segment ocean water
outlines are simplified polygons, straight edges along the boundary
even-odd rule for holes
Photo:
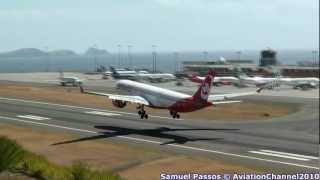
[[[91,71],[95,68],[97,64],[107,66],[105,67],[113,66],[118,67],[141,68],[152,69],[152,60],[153,58],[151,53],[132,53],[129,59],[127,54],[124,53],[120,55],[120,63],[119,61],[119,53],[115,53],[103,56],[67,56],[61,57],[57,56],[29,57],[0,57],[0,73],[9,72],[29,72],[62,71],[69,71],[86,72]],[[227,59],[238,59],[240,55],[233,51],[211,51],[206,55],[202,52],[179,52],[178,54],[163,52],[157,52],[157,70],[164,72],[173,72],[177,70],[181,70],[182,68],[181,62],[186,61],[218,60],[221,56]],[[314,55],[311,50],[288,50],[284,51],[278,51],[277,56],[278,61],[282,64],[295,64],[299,61],[314,61]],[[257,64],[261,53],[260,52],[251,50],[253,51],[242,51],[239,59],[248,59],[252,60]],[[319,63],[319,58],[317,53],[316,59]]]

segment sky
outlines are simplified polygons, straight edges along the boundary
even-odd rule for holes
[[[152,45],[156,46],[156,51],[203,51],[226,50],[259,50],[268,47],[275,49],[319,49],[319,0],[313,0],[89,0],[56,0],[52,1],[46,0],[0,0],[0,52],[29,47],[52,50],[57,49],[69,49],[79,52],[83,52],[89,47],[94,45],[112,52],[118,52],[118,44],[125,48],[130,44],[132,51],[143,51],[147,52],[152,50]]]

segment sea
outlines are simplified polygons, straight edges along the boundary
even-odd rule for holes
[[[108,68],[112,66],[119,68],[144,69],[152,70],[153,64],[154,54],[146,52],[148,53],[133,53],[129,54],[121,53],[111,53],[107,55],[100,56],[94,55],[56,56],[49,56],[49,55],[37,57],[0,57],[0,73],[39,72],[56,72],[60,71],[69,72],[91,72],[95,70],[98,65],[102,65]],[[240,53],[235,51],[219,51],[197,52],[180,52],[176,53],[168,52],[156,52],[156,70],[160,72],[167,72],[172,73],[183,69],[182,64],[183,61],[211,61],[218,60],[222,57],[225,59],[231,59],[235,60],[239,59],[244,60],[252,60],[258,64],[260,56],[260,51],[256,50],[247,50]],[[319,54],[312,53],[312,50],[284,50],[280,51],[277,51],[277,59],[280,64],[284,64],[293,65],[300,61],[304,61],[319,62]]]

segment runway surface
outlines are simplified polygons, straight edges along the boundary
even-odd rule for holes
[[[183,120],[176,120],[166,117],[151,116],[149,120],[141,120],[136,113],[130,113],[118,111],[112,111],[74,106],[62,105],[40,102],[30,101],[0,97],[0,121],[36,128],[45,129],[49,131],[60,131],[74,133],[79,135],[79,139],[67,139],[63,142],[56,142],[56,145],[68,143],[80,143],[84,141],[99,139],[106,141],[122,141],[128,143],[138,143],[144,146],[150,146],[185,154],[192,156],[202,156],[214,159],[219,159],[240,164],[255,166],[260,169],[271,168],[279,168],[279,170],[293,172],[300,171],[319,171],[319,116],[317,100],[303,99],[305,104],[302,111],[283,118],[279,118],[266,121],[221,122],[215,121]],[[293,101],[303,101],[298,98],[295,99],[289,98]]]

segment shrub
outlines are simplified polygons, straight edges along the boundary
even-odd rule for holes
[[[14,141],[9,139],[5,137],[0,137],[0,173],[3,171],[12,169],[13,168],[24,158],[25,152],[23,148]]]
[[[74,164],[73,165],[71,168],[72,180],[122,180],[122,178],[120,176],[108,171],[99,171],[90,169],[89,166],[83,163],[79,162],[78,162]]]
[[[62,179],[71,179],[71,176],[67,168],[62,167],[52,164],[43,157],[38,155],[28,154],[24,160],[23,161],[23,162],[16,168],[29,176],[39,179]]]

